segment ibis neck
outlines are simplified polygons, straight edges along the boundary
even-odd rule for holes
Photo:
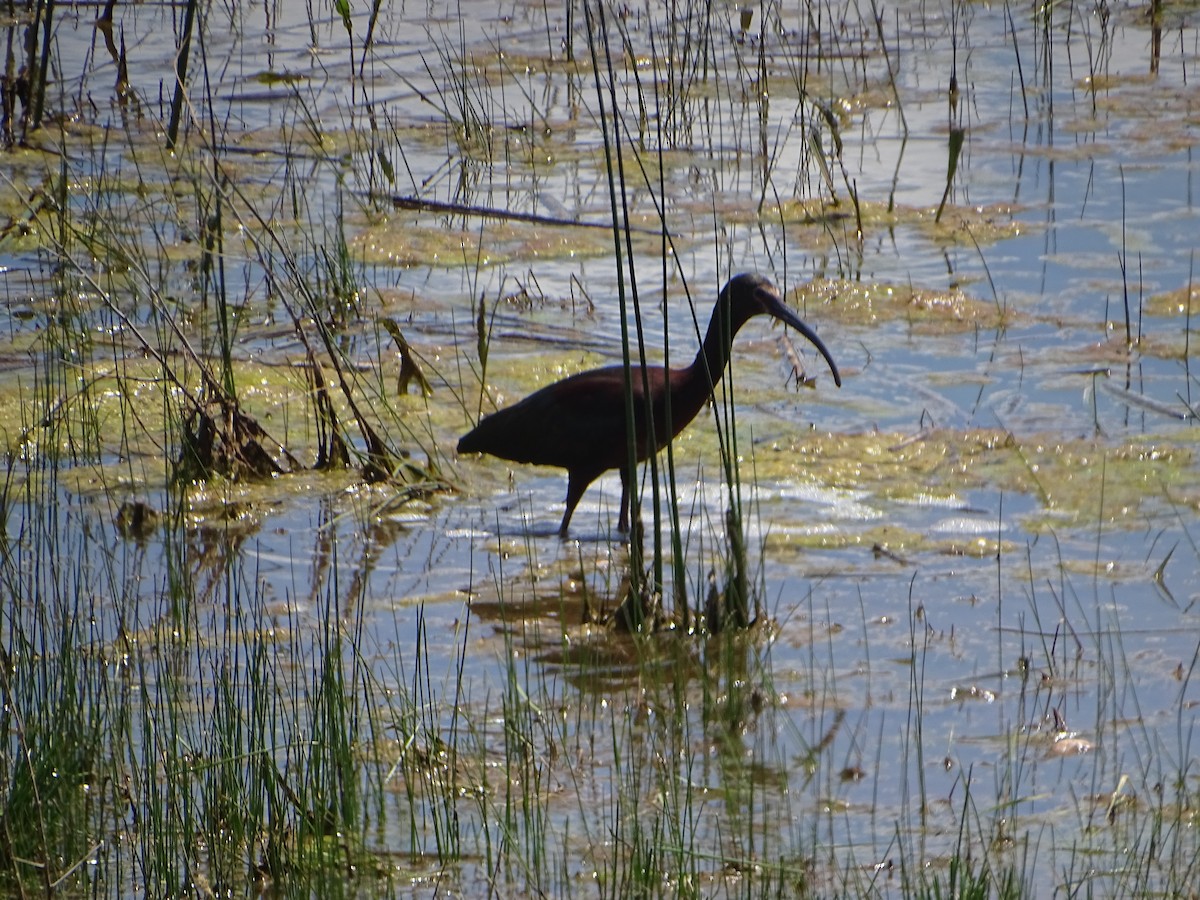
[[[701,347],[692,365],[694,379],[704,387],[706,395],[720,381],[729,359],[733,338],[746,319],[730,319],[728,306],[723,311],[720,303],[714,311]]]

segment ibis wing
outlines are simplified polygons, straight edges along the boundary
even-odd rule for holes
[[[516,462],[557,466],[573,470],[603,471],[621,465],[625,460],[627,436],[624,391],[624,372],[622,367],[614,366],[575,375],[540,390],[513,405],[486,417],[458,443],[459,452],[482,452]],[[634,372],[634,402],[640,407],[642,394],[639,372]],[[661,369],[650,369],[653,384],[662,380]]]

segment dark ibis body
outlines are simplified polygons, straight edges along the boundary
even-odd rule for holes
[[[458,442],[458,453],[481,452],[515,462],[566,468],[569,481],[560,533],[565,536],[573,513],[586,488],[605,471],[619,469],[622,482],[622,497],[618,529],[627,531],[629,522],[629,483],[624,366],[617,365],[583,372],[542,388],[514,405],[485,417]],[[778,290],[768,279],[754,274],[741,274],[731,279],[720,293],[702,345],[693,363],[684,368],[645,367],[653,418],[653,446],[646,433],[646,393],[640,365],[630,369],[638,462],[665,446],[692,421],[712,395],[728,361],[733,337],[749,318],[765,313],[793,327],[813,343],[830,366],[836,385],[842,384],[835,362],[818,336],[785,305]]]

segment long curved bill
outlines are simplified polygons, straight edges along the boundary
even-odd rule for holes
[[[782,299],[776,292],[760,290],[761,298],[764,306],[771,315],[795,329],[814,345],[829,365],[836,385],[840,387],[842,383],[838,369],[830,353],[818,335],[802,320],[785,305]]]

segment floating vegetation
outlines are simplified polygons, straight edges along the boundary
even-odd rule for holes
[[[936,210],[914,210],[907,214],[903,211],[896,214],[898,223],[913,222],[935,245],[978,246],[988,246],[1037,230],[1037,226],[1017,218],[1021,208],[1009,204],[969,207],[948,204],[938,219]]]
[[[928,497],[955,498],[965,507],[972,492],[994,496],[1011,493],[1025,494],[1038,501],[1035,511],[1024,513],[1022,525],[1035,531],[1049,527],[1088,527],[1102,521],[1105,527],[1138,528],[1154,518],[1173,515],[1177,507],[1200,508],[1200,488],[1195,485],[1195,454],[1185,438],[1159,443],[1108,444],[1048,435],[1018,437],[1000,430],[930,431],[914,436],[876,433],[852,435],[812,433],[776,445],[773,452],[759,453],[755,468],[760,478],[812,482],[858,494],[861,500],[928,502]]]
[[[1200,287],[1188,285],[1173,290],[1149,295],[1139,306],[1148,315],[1166,317],[1185,317],[1185,320],[1190,320],[1190,329],[1200,331]]]
[[[960,289],[941,291],[920,288],[910,285],[895,285],[877,281],[855,282],[827,279],[815,279],[798,287],[795,292],[797,303],[815,317],[833,319],[851,325],[866,326],[881,322],[899,321],[908,323],[918,329],[941,334],[982,328],[995,329],[1011,325],[1017,318],[1015,312],[969,296]]]
[[[787,224],[818,226],[823,230],[810,236],[813,241],[822,233],[829,242],[829,235],[862,229],[864,239],[871,239],[881,232],[912,229],[935,247],[954,245],[966,247],[987,246],[1033,231],[1038,227],[1020,218],[1021,207],[1010,204],[997,204],[969,207],[947,203],[939,220],[937,207],[925,208],[867,199],[860,196],[830,199],[816,198],[790,200],[762,212],[765,221],[777,220]],[[749,218],[749,209],[739,213],[735,208],[734,221]]]
[[[488,221],[484,219],[461,221],[455,227],[431,222],[420,224],[398,215],[378,218],[354,233],[350,239],[352,252],[365,263],[401,266],[465,266],[495,267],[521,259],[549,262],[579,258],[596,258],[611,250],[612,242],[611,232],[601,229]],[[487,247],[483,252],[478,252],[481,238]]]

